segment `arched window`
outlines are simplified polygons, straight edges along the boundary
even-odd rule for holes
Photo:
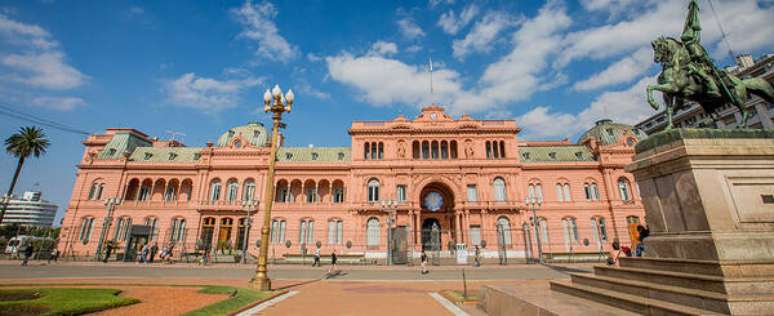
[[[497,220],[498,242],[501,246],[508,247],[512,244],[511,235],[511,228],[509,219],[505,217],[501,217]]]
[[[100,200],[104,187],[104,183],[98,182],[95,181],[92,185],[89,192],[88,199],[89,200]]]
[[[379,187],[380,185],[378,180],[374,179],[373,179],[368,182],[368,201],[370,202],[374,202],[379,201]]]
[[[365,142],[364,145],[364,160],[369,160],[370,152],[370,144],[369,142]]]
[[[556,193],[557,201],[561,202],[564,201],[563,187],[561,183],[557,183],[556,186]]]
[[[618,185],[620,197],[622,201],[630,201],[632,198],[631,193],[631,189],[629,180],[623,177],[620,177],[618,181]]]
[[[422,159],[426,159],[424,160],[430,159],[430,146],[428,141],[423,141],[422,144]]]
[[[271,243],[279,244],[284,242],[285,240],[286,221],[282,219],[273,219],[271,229]]]
[[[448,146],[448,142],[444,140],[445,141],[441,141],[441,159],[445,160],[448,159],[449,159]]]
[[[562,219],[562,224],[564,236],[564,239],[566,251],[571,251],[574,244],[578,242],[578,229],[576,219],[572,217],[566,217]]]
[[[85,245],[89,242],[93,228],[94,222],[94,217],[85,217],[82,219],[79,238],[81,242]]]
[[[602,245],[607,241],[607,237],[606,224],[604,217],[596,216],[591,218],[592,229],[593,233],[593,238],[599,248],[602,249]]]
[[[543,201],[543,197],[542,186],[540,183],[530,183],[528,187],[528,196],[530,200]]]
[[[493,141],[491,145],[493,153],[492,154],[493,159],[499,159],[500,157],[498,142],[499,141]]]
[[[145,225],[150,227],[149,228],[150,234],[149,238],[151,241],[155,241],[158,233],[157,231],[158,227],[158,219],[155,217],[147,217],[145,221]]]
[[[248,180],[244,182],[242,201],[253,201],[254,199],[255,191],[256,185],[255,187],[255,182],[251,179]]]
[[[237,181],[238,180],[233,179],[229,181],[227,185],[227,200],[231,202],[236,201],[238,196],[238,189],[239,185]]]
[[[216,180],[212,180],[210,187],[210,201],[216,201],[220,199],[221,189],[221,183],[219,179],[214,179]]]
[[[343,224],[342,220],[338,219],[332,219],[328,221],[328,244],[343,244]]]
[[[591,181],[593,182],[586,182],[584,185],[584,189],[585,195],[587,200],[592,201],[596,201],[600,199],[598,188],[596,182]]]
[[[186,234],[186,220],[180,217],[173,219],[172,228],[172,233],[170,237],[170,241],[177,242],[184,241]]]
[[[379,142],[378,145],[378,155],[377,159],[381,160],[384,159],[384,146],[383,142]]]
[[[457,149],[458,151],[457,141],[452,140],[450,143],[450,155],[451,159],[456,159],[458,158],[458,154]]]
[[[379,220],[376,218],[370,218],[367,222],[367,247],[378,247],[380,243],[380,233]]]
[[[565,202],[569,202],[572,201],[571,194],[570,186],[568,183],[564,183],[563,186],[563,190],[564,200]]]
[[[377,159],[377,142],[376,144],[375,142],[370,144],[370,151],[371,149],[370,155],[370,159],[373,160]]]
[[[487,141],[486,142],[485,146],[486,150],[486,159],[492,159],[492,149],[491,142]]]
[[[118,241],[122,241],[128,239],[128,234],[132,223],[132,219],[128,217],[121,217],[118,221],[115,228],[113,240]]]
[[[549,242],[548,227],[547,220],[544,218],[540,217],[538,220],[538,224],[540,233],[541,240],[544,244],[548,244]]]
[[[170,182],[167,186],[164,196],[164,200],[167,201],[174,201],[178,198],[177,197],[176,187],[172,185],[172,184],[171,180]]]
[[[419,141],[413,141],[412,144],[412,153],[413,159],[420,159],[420,145]]]
[[[431,144],[431,155],[433,160],[435,160],[439,159],[439,145],[438,141],[432,141]]]
[[[498,177],[493,181],[493,187],[495,195],[495,201],[505,201],[506,199],[506,189],[505,182],[502,178]]]
[[[150,179],[146,179],[142,184],[140,187],[139,198],[140,201],[145,201],[150,200],[151,196],[151,189],[152,183]]]
[[[304,219],[300,221],[299,240],[299,244],[305,244],[309,245],[314,244],[314,221],[310,219]]]
[[[505,143],[504,141],[500,141],[499,143],[500,147],[500,158],[506,158]]]

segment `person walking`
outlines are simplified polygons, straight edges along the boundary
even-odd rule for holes
[[[149,247],[148,243],[145,243],[142,247],[140,253],[138,257],[138,262],[141,263],[146,263],[149,251]]]
[[[328,272],[329,274],[335,271],[336,267],[337,257],[335,249],[334,249],[331,254],[331,265],[329,268]]]
[[[421,274],[426,274],[430,272],[427,269],[428,256],[427,255],[424,250],[422,250],[420,258],[421,262]]]
[[[112,252],[113,248],[113,244],[112,242],[108,242],[106,246],[106,251],[105,255],[103,259],[103,263],[107,263],[108,262]]]
[[[474,249],[474,266],[476,267],[480,267],[481,263],[480,262],[480,249],[478,245],[476,245]]]
[[[157,242],[153,242],[155,243],[150,247],[149,252],[149,263],[153,264],[156,254],[157,254],[159,249],[158,244]]]
[[[314,261],[312,266],[314,267],[315,266],[320,267],[320,259],[321,255],[320,252],[320,248],[316,248],[314,255]]]
[[[27,266],[28,265],[28,261],[33,254],[34,248],[33,250],[33,245],[30,243],[29,242],[24,250],[24,252],[23,261],[21,265],[23,266]]]
[[[47,263],[50,264],[53,259],[54,262],[58,262],[59,252],[58,248],[53,248],[48,259]]]
[[[635,256],[640,258],[645,250],[644,239],[646,239],[649,235],[649,229],[642,225],[638,225],[637,228],[639,240],[640,241],[637,245],[635,249]]]

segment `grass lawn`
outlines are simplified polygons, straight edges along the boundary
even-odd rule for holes
[[[138,299],[117,296],[122,291],[114,289],[65,288],[26,288],[24,289],[0,289],[0,316],[9,315],[78,315],[138,303]]]
[[[252,303],[269,298],[279,293],[276,292],[266,292],[254,290],[246,288],[240,288],[224,286],[207,286],[202,288],[201,293],[214,294],[227,294],[231,297],[217,303],[209,305],[203,308],[186,313],[185,316],[223,315],[227,315],[237,311]]]
[[[480,299],[478,291],[474,291],[468,290],[467,298],[465,298],[462,291],[456,290],[443,290],[440,294],[452,302],[456,304],[461,304],[465,302],[472,302],[479,301]]]

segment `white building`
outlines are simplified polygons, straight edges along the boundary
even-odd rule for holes
[[[7,206],[5,214],[2,221],[2,225],[10,225],[14,223],[27,226],[37,226],[52,227],[57,209],[56,205],[41,199],[41,192],[32,192],[28,191],[23,194],[21,200],[13,196]]]

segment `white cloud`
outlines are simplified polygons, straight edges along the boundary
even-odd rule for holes
[[[524,130],[524,136],[530,138],[568,137],[591,128],[596,121],[605,118],[609,118],[616,122],[628,124],[634,124],[654,114],[652,108],[645,102],[646,85],[655,83],[655,77],[646,77],[625,90],[602,93],[585,109],[576,114],[561,112],[552,112],[551,108],[546,106],[540,106],[516,118],[519,124]]]
[[[428,2],[430,7],[434,7],[440,4],[446,4],[450,5],[455,3],[455,0],[429,0],[429,2]]]
[[[585,9],[589,11],[616,11],[622,8],[642,0],[581,0],[580,2]]]
[[[43,107],[63,111],[67,111],[72,110],[78,107],[83,107],[88,104],[82,99],[78,97],[37,97],[31,100],[31,104],[34,106]]]
[[[305,95],[309,95],[318,99],[323,100],[329,100],[331,96],[330,94],[317,89],[313,87],[305,80],[298,80],[296,84],[296,90],[301,93],[296,93],[297,98],[305,96]]]
[[[3,56],[0,60],[1,64],[17,71],[6,76],[8,79],[35,87],[56,90],[66,90],[81,86],[88,78],[76,69],[69,65],[64,60],[64,55],[60,52],[47,52],[38,54],[23,54],[25,55],[14,54]]]
[[[593,90],[617,84],[629,82],[639,77],[648,71],[653,65],[653,54],[650,47],[643,47],[631,55],[611,64],[604,70],[591,76],[587,79],[575,83],[573,88],[578,91],[584,91]]]
[[[9,45],[3,45],[9,49],[0,53],[0,69],[4,70],[0,76],[2,80],[32,87],[50,90],[67,90],[79,87],[87,81],[88,77],[72,66],[67,63],[65,54],[58,43],[48,31],[39,26],[15,21],[0,13],[0,37]]]
[[[268,2],[253,5],[251,0],[247,0],[241,7],[232,10],[232,12],[243,27],[242,31],[239,36],[253,40],[257,46],[255,54],[260,57],[272,60],[283,61],[287,61],[294,58],[299,54],[298,49],[290,44],[285,38],[280,35],[274,20],[278,13],[274,5]]]
[[[421,29],[411,17],[403,17],[396,22],[402,35],[408,39],[413,39],[425,36],[425,32]]]
[[[369,51],[368,55],[387,56],[399,53],[398,52],[398,48],[396,44],[392,42],[386,42],[381,40],[374,43]]]
[[[434,100],[442,104],[453,113],[469,113],[482,112],[502,107],[505,103],[524,100],[543,87],[554,85],[555,79],[561,81],[562,75],[551,73],[547,66],[547,58],[555,52],[561,43],[560,33],[570,25],[570,18],[566,15],[564,6],[552,1],[540,10],[537,16],[525,21],[519,30],[514,33],[511,40],[514,46],[513,51],[487,67],[483,75],[472,89],[464,89],[461,75],[454,70],[441,68],[433,72],[434,98],[429,95],[429,75],[423,66],[410,65],[398,60],[379,56],[354,56],[348,52],[326,58],[330,77],[343,84],[353,87],[365,101],[378,106],[392,105],[398,103],[420,107]]]
[[[447,12],[442,14],[437,24],[439,26],[448,34],[455,35],[471,21],[479,12],[479,8],[475,4],[471,4],[467,6],[457,16],[454,11],[450,10]]]
[[[188,107],[208,112],[216,112],[225,109],[235,107],[240,102],[240,93],[247,88],[253,87],[261,83],[264,79],[251,77],[236,79],[219,80],[210,78],[200,77],[193,73],[186,73],[175,79],[164,82],[164,91],[169,102],[177,106]]]
[[[452,45],[454,58],[463,59],[465,56],[474,52],[489,52],[492,48],[492,43],[503,30],[515,24],[514,20],[506,14],[498,12],[493,12],[488,14],[478,21],[469,33],[462,39],[458,40],[454,40]]]

